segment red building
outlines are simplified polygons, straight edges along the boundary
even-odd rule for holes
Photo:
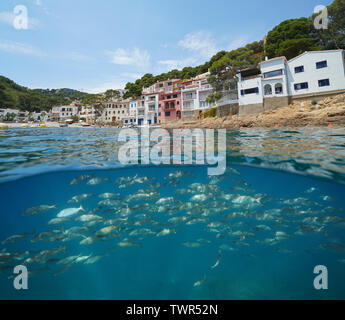
[[[159,93],[159,109],[158,118],[160,123],[164,123],[168,121],[179,119],[181,118],[181,92],[182,91],[174,89],[176,90],[171,90]]]

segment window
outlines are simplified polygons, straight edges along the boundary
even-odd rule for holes
[[[320,61],[322,62],[317,62],[316,65],[316,69],[326,68],[327,66],[327,61]]]
[[[165,112],[165,116],[168,117],[170,117],[170,112]]]
[[[324,80],[319,80],[318,83],[319,87],[331,86],[330,85],[330,80],[328,79],[322,79]]]
[[[266,84],[264,87],[264,94],[267,95],[272,95],[272,88],[270,84]]]
[[[241,94],[242,96],[250,94],[259,93],[259,89],[257,86],[256,88],[252,88],[243,90],[241,90]]]
[[[300,73],[304,72],[304,66],[297,66],[299,67],[295,67],[295,73]]]
[[[281,69],[279,70],[272,71],[270,72],[264,73],[264,78],[268,78],[278,76],[283,75],[283,70]]]
[[[173,98],[177,98],[177,97],[176,93],[174,96],[173,94]]]
[[[171,96],[169,95],[168,94],[167,99],[171,99]]]
[[[277,83],[275,86],[275,94],[282,94],[283,92],[283,87],[281,83]]]
[[[308,89],[308,82],[306,82],[302,83],[294,84],[294,87],[295,91],[301,90],[304,89]]]

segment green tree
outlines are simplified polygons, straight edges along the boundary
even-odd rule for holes
[[[267,36],[265,50],[265,55],[269,58],[280,56],[285,56],[289,59],[292,58],[302,52],[309,50],[313,50],[318,49],[318,47],[315,40],[312,39],[311,35],[314,29],[315,29],[312,22],[312,19],[308,18],[301,18],[299,19],[292,19],[284,21],[270,31]]]

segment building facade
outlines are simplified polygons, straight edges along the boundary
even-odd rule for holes
[[[79,115],[78,115],[80,120],[88,124],[93,124],[97,121],[96,120],[98,114],[94,106],[92,105],[84,105],[80,107]]]
[[[124,120],[128,119],[129,113],[129,101],[125,100],[120,100],[116,101],[114,100],[106,103],[103,112],[102,111],[101,121],[105,123],[110,122],[124,122]]]
[[[144,104],[145,108],[144,115],[144,120],[142,124],[143,125],[153,125],[158,123],[158,119],[159,99],[159,93],[153,93],[151,94],[144,94]]]
[[[215,106],[215,104],[206,102],[207,98],[213,91],[212,86],[206,81],[210,73],[206,73],[198,76],[190,80],[186,81],[181,92],[182,116],[182,118],[198,118],[201,116],[202,112]]]
[[[78,106],[70,105],[68,106],[61,106],[53,107],[52,110],[51,115],[52,113],[52,120],[55,121],[62,122],[74,116],[78,116],[78,111],[79,113]]]
[[[325,51],[316,51],[306,52],[288,61],[285,57],[278,57],[261,62],[258,68],[242,70],[237,75],[238,79],[239,111],[239,115],[255,114],[287,105],[292,101],[308,99],[320,100],[327,96],[345,92],[345,61],[344,50],[329,50]]]

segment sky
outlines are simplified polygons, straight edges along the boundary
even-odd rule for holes
[[[199,65],[207,61],[220,50],[232,50],[251,42],[260,40],[275,26],[284,20],[312,16],[315,6],[332,4],[332,0],[291,0],[287,1],[267,0],[243,0],[239,1],[223,0],[97,0],[0,0],[0,74],[13,80],[19,84],[31,88],[70,88],[92,93],[104,92],[108,89],[119,89],[124,87],[127,82],[133,82],[146,73],[159,74],[173,69]],[[29,21],[23,30],[16,25],[16,17],[24,12],[16,6],[24,6]]]

